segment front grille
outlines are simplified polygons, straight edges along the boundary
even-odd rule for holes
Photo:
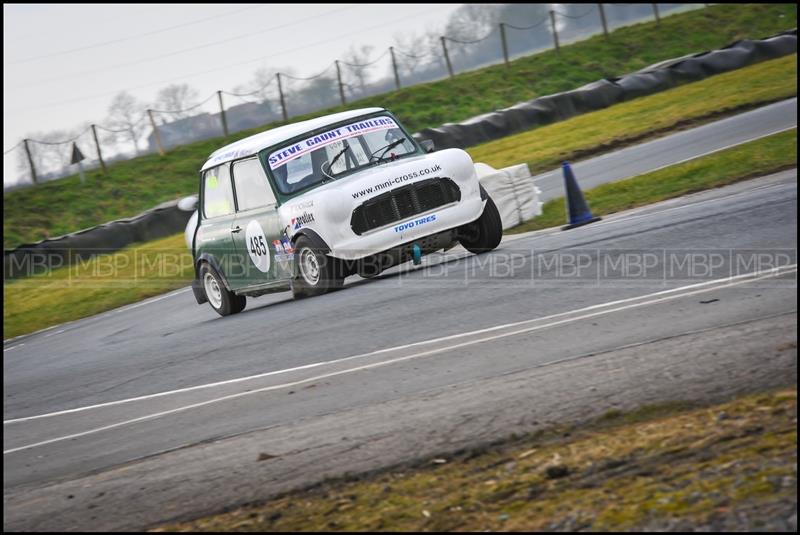
[[[382,194],[366,201],[354,210],[351,219],[351,227],[356,234],[360,235],[368,231],[388,225],[431,210],[450,203],[459,201],[461,197],[459,187],[449,178],[433,178],[400,187]]]

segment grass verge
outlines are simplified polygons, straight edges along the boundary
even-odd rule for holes
[[[764,62],[646,97],[623,103],[595,112],[578,116],[564,121],[504,138],[468,149],[474,161],[484,162],[499,168],[526,162],[533,173],[552,169],[565,160],[574,160],[673,131],[695,125],[797,95],[797,54]]]
[[[627,179],[602,185],[583,193],[593,215],[604,215],[704,190],[723,186],[743,180],[797,166],[797,129],[792,129],[680,164]],[[567,222],[564,197],[547,201],[543,206],[541,215],[506,231],[507,235],[563,225]]]
[[[657,530],[685,528],[742,529],[740,511],[748,511],[753,528],[776,529],[796,511],[797,415],[797,393],[795,388],[740,398],[721,405],[691,410],[674,405],[646,407],[628,414],[613,413],[579,429],[557,429],[509,442],[482,453],[469,453],[428,460],[406,469],[395,469],[360,480],[341,480],[324,483],[307,491],[288,494],[268,502],[185,523],[164,526],[153,531],[598,531]]]
[[[46,274],[28,277],[4,283],[3,335],[5,339],[32,332],[54,325],[89,316],[186,286],[193,279],[192,256],[186,246],[183,233],[143,244],[134,244],[115,253],[96,256],[89,260],[77,262],[71,266],[53,270]]]
[[[190,283],[193,276],[191,255],[185,245],[183,234],[143,244],[136,244],[112,254],[104,255],[41,275],[7,281],[4,285],[4,339],[32,332],[53,325],[85,317],[185,286]],[[794,166],[797,161],[797,130],[793,129],[688,162],[629,179],[600,186],[584,193],[593,213],[602,215],[732,183]],[[563,199],[555,199],[543,205],[543,215],[505,232],[510,234],[562,225],[566,220]]]
[[[612,77],[637,70],[661,60],[722,46],[739,39],[757,39],[796,26],[797,8],[794,4],[724,4],[664,17],[660,25],[650,22],[620,28],[611,33],[610,39],[598,36],[563,47],[559,54],[552,50],[517,59],[508,66],[498,65],[457,75],[451,79],[411,87],[298,117],[294,121],[344,110],[370,106],[383,106],[397,114],[412,131],[466,118],[540,96],[571,89],[604,77]],[[210,153],[223,145],[277,125],[278,123],[236,133],[227,139],[218,137],[169,150],[165,156],[149,155],[110,165],[108,177],[96,171],[87,172],[84,186],[75,176],[4,194],[4,249],[63,234],[123,217],[128,217],[168,200],[195,193],[197,189],[197,171]],[[705,114],[720,109],[715,98],[708,95]]]

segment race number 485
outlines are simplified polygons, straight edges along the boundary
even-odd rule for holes
[[[261,225],[255,220],[251,220],[246,227],[245,239],[248,252],[252,262],[260,271],[265,273],[269,271],[270,265],[270,254],[267,246],[267,242]]]
[[[268,254],[264,240],[263,236],[255,236],[250,238],[250,252],[255,255],[260,256]]]

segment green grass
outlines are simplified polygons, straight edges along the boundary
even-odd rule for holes
[[[797,393],[794,388],[743,397],[721,405],[696,409],[662,407],[610,423],[604,420],[576,428],[559,426],[547,432],[524,437],[473,454],[443,455],[438,464],[432,459],[365,477],[328,481],[308,490],[285,494],[263,504],[235,508],[224,513],[177,524],[166,525],[151,531],[409,531],[635,531],[664,525],[678,519],[701,527],[742,507],[757,512],[763,505],[796,501],[797,432],[796,427]],[[726,419],[716,418],[724,411]],[[556,466],[562,473],[554,476]]]
[[[4,284],[4,339],[25,334],[53,325],[85,317],[187,285],[193,277],[191,255],[185,245],[182,234],[143,244],[139,244],[68,267],[57,269],[45,274],[10,281]],[[797,131],[793,129],[688,162],[626,180],[600,186],[584,193],[594,214],[606,214],[702,190],[721,186],[761,174],[796,165]],[[515,233],[562,225],[566,222],[563,199],[556,199],[544,204],[542,215],[508,231]]]
[[[510,136],[468,149],[474,161],[484,162],[499,168],[526,162],[533,173],[558,167],[560,161],[577,159],[589,152],[599,152],[684,125],[690,125],[733,110],[783,99],[797,94],[797,54],[761,63],[642,98],[637,99],[519,134]]]
[[[609,41],[599,36],[561,48],[561,54],[549,51],[514,60],[509,68],[499,65],[457,75],[455,79],[420,85],[292,119],[298,120],[327,113],[368,106],[384,106],[396,113],[412,131],[466,118],[540,96],[571,89],[603,77],[616,76],[639,69],[658,61],[724,45],[738,39],[759,38],[796,26],[796,4],[747,5],[719,5],[663,18],[660,27],[653,22],[621,28],[613,32]],[[58,235],[123,217],[129,217],[164,201],[195,193],[197,189],[197,171],[210,153],[224,144],[266,129],[272,125],[233,134],[229,139],[216,138],[173,149],[166,156],[150,155],[110,165],[108,177],[96,171],[88,172],[83,187],[76,176],[4,194],[4,249]],[[709,112],[715,109],[714,99],[709,99]]]
[[[593,215],[604,215],[699,191],[727,185],[744,179],[795,166],[797,162],[797,129],[792,129],[680,164],[620,181],[602,185],[583,193]],[[508,235],[566,224],[565,200],[558,197],[543,204],[541,215],[507,231]]]
[[[186,248],[183,233],[144,244],[135,244],[112,254],[106,254],[40,275],[15,280],[4,284],[4,339],[28,333],[54,325],[86,317],[185,286],[191,282],[193,275],[191,252]]]

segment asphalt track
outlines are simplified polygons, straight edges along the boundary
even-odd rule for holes
[[[4,346],[4,528],[8,529],[135,529],[184,514],[198,514],[347,471],[371,469],[516,430],[529,430],[563,418],[585,418],[600,410],[672,396],[704,399],[706,385],[717,395],[796,380],[796,170],[773,176],[617,215],[570,232],[546,231],[505,239],[497,251],[479,258],[457,250],[429,257],[420,268],[403,267],[368,282],[355,278],[343,291],[295,303],[287,293],[251,300],[242,315],[220,318],[185,290],[11,341]],[[674,370],[638,377],[652,365],[635,348],[658,343],[645,353],[665,357]],[[254,461],[263,447],[281,460],[273,464]],[[549,411],[534,421],[522,400]],[[774,359],[758,352],[768,344],[777,344]],[[583,389],[588,369],[601,382]],[[542,380],[540,369],[550,376],[537,390],[525,387]]]
[[[627,178],[743,143],[797,126],[797,101],[796,97],[727,118],[616,151],[576,163],[572,167],[583,189],[590,189],[601,184]],[[535,176],[534,180],[541,191],[540,199],[544,201],[564,196],[563,176],[560,169]]]

